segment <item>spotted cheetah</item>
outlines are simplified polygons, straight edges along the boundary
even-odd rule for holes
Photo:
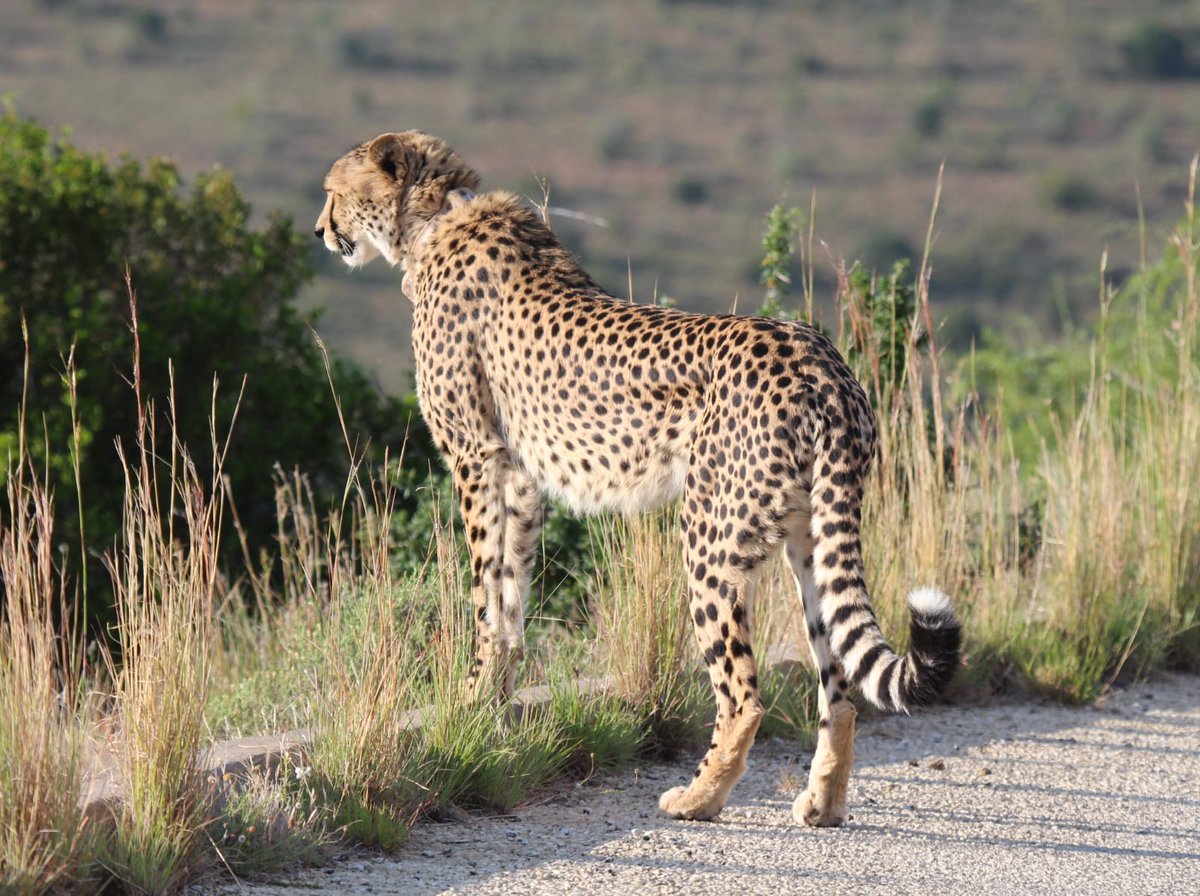
[[[327,197],[314,234],[355,268],[381,255],[403,271],[402,289],[413,305],[413,346],[422,412],[454,478],[472,562],[472,598],[477,620],[476,678],[503,695],[511,693],[523,641],[523,609],[542,519],[541,494],[546,492],[578,511],[639,511],[679,497],[690,613],[717,702],[713,739],[690,784],[662,793],[659,807],[671,817],[709,820],[720,812],[740,775],[764,711],[746,613],[758,571],[781,543],[799,590],[811,653],[820,677],[818,742],[807,788],[794,802],[793,817],[812,826],[839,825],[844,821],[856,712],[847,695],[852,682],[875,707],[896,712],[931,701],[946,685],[959,661],[960,625],[946,595],[928,587],[910,593],[910,653],[896,656],[877,626],[864,581],[859,525],[863,486],[875,450],[875,416],[859,384],[827,337],[803,322],[697,314],[615,299],[597,286],[532,210],[507,191],[475,195],[480,179],[444,141],[417,131],[380,135],[336,160],[323,181]]]

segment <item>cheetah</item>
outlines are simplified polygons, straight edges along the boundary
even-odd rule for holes
[[[781,545],[796,583],[820,685],[818,741],[807,787],[793,803],[794,820],[818,827],[844,823],[856,714],[848,693],[853,683],[867,700],[884,711],[906,711],[938,696],[958,665],[961,628],[947,595],[926,587],[910,593],[910,651],[899,657],[888,645],[877,623],[864,582],[860,526],[864,482],[875,451],[875,419],[865,394],[830,340],[805,323],[742,316],[697,314],[621,300],[604,293],[530,207],[508,191],[476,195],[480,178],[445,141],[417,131],[382,134],[337,159],[323,181],[326,198],[314,234],[354,269],[380,256],[403,271],[401,288],[413,306],[412,340],[421,410],[454,479],[470,554],[476,630],[475,679],[502,696],[511,694],[523,645],[524,605],[543,514],[541,496],[547,493],[579,512],[614,510],[632,513],[678,498],[690,614],[717,703],[712,740],[690,783],[661,794],[660,809],[673,818],[712,819],[721,811],[741,774],[763,714],[747,610],[761,565]]]

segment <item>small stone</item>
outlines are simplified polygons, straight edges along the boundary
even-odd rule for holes
[[[932,770],[940,771],[945,770],[945,763],[941,758],[935,759],[929,762],[927,767]]]

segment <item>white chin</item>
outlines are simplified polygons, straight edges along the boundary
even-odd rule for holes
[[[379,252],[372,246],[361,242],[356,245],[355,251],[351,254],[347,256],[343,256],[343,260],[347,266],[353,269],[361,268],[372,261],[379,256]]]

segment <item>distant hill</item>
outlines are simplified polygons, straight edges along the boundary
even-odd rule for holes
[[[1020,311],[1045,329],[1093,307],[1101,249],[1108,245],[1112,278],[1139,264],[1138,197],[1152,242],[1179,216],[1188,160],[1200,147],[1200,18],[1191,2],[1075,0],[984,3],[965,0],[812,0],[808,2],[476,2],[400,3],[389,0],[336,4],[307,0],[200,0],[158,3],[117,0],[7,0],[0,9],[0,90],[47,125],[70,125],[79,145],[142,156],[168,154],[192,172],[218,164],[231,168],[260,211],[283,207],[306,230],[319,211],[323,170],[348,146],[382,131],[419,127],[450,139],[491,185],[541,196],[538,178],[549,181],[552,203],[604,219],[606,227],[560,216],[558,231],[608,289],[643,300],[666,294],[691,309],[757,308],[760,219],[782,197],[806,209],[815,189],[817,209],[819,291],[830,295],[834,256],[882,267],[921,250],[939,162],[947,164],[935,249],[934,298],[949,321],[944,337],[962,344],[985,323],[1009,328]],[[368,365],[390,388],[406,385],[408,315],[396,275],[382,268],[352,275],[322,256],[320,276],[303,301],[328,306],[323,331],[338,348]]]

